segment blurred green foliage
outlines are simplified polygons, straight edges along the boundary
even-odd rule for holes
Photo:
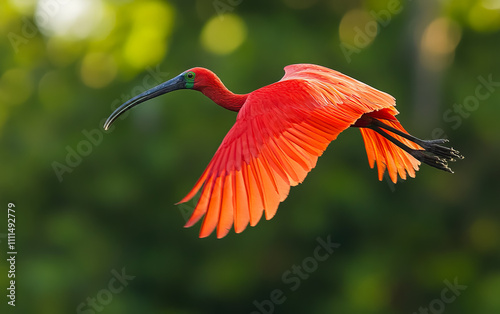
[[[272,310],[277,313],[413,313],[432,306],[435,313],[500,313],[500,222],[498,213],[500,134],[497,120],[500,115],[498,83],[476,93],[483,80],[500,81],[500,4],[498,0],[422,1],[372,0],[343,1],[323,0],[239,1],[235,0],[159,1],[93,0],[7,1],[0,3],[0,207],[4,209],[0,223],[0,285],[5,293],[8,286],[6,254],[7,203],[16,204],[17,275],[16,307],[7,306],[7,296],[0,303],[1,313],[259,313],[258,304],[270,311],[270,301],[276,288],[283,292]],[[184,214],[194,204],[173,205],[189,191],[234,121],[235,114],[218,107],[198,93],[181,91],[160,97],[130,112],[108,132],[102,130],[103,121],[116,107],[129,98],[195,65],[212,69],[232,91],[243,94],[280,79],[283,67],[292,63],[315,63],[336,69],[397,97],[401,123],[416,136],[427,138],[445,135],[467,158],[452,165],[456,173],[452,175],[423,166],[416,178],[393,185],[387,178],[378,183],[376,172],[368,167],[359,131],[349,129],[330,146],[303,184],[293,189],[274,219],[222,239],[197,239],[197,227],[183,230]],[[312,261],[319,238],[341,244],[325,261]],[[457,294],[444,291],[454,280],[468,287]],[[288,273],[295,265],[311,270],[302,277]],[[124,270],[132,279],[123,285],[114,274]]]

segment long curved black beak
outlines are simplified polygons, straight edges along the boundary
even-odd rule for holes
[[[139,104],[148,100],[169,92],[177,90],[186,88],[186,82],[183,74],[181,74],[176,77],[171,79],[136,96],[126,102],[119,107],[109,116],[104,125],[104,129],[107,130],[110,126],[121,114],[135,106]]]

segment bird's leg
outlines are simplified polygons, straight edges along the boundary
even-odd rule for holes
[[[373,122],[364,127],[370,128],[405,151],[418,160],[428,165],[447,172],[454,173],[447,165],[447,161],[453,161],[457,158],[463,158],[457,151],[449,148],[438,145],[447,141],[443,139],[427,141],[421,140],[410,135],[402,132],[384,124],[373,118]],[[423,147],[423,150],[413,149],[407,146],[383,130],[385,129],[407,139]]]
[[[446,139],[426,140],[422,140],[411,135],[400,131],[390,126],[385,124],[379,120],[373,118],[371,124],[383,129],[387,130],[391,132],[409,140],[419,145],[424,148],[426,152],[433,154],[448,161],[454,161],[457,159],[463,159],[464,157],[456,150],[452,148],[439,145],[449,141]]]

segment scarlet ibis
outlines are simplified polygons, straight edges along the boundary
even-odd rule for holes
[[[422,140],[410,135],[395,117],[398,113],[393,97],[332,69],[312,64],[286,65],[284,77],[279,81],[246,94],[235,94],[228,90],[217,76],[207,68],[195,67],[129,100],[114,111],[105,123],[104,128],[108,128],[118,116],[140,103],[163,94],[180,89],[193,89],[201,92],[217,104],[229,110],[238,112],[235,123],[223,140],[211,161],[191,191],[177,204],[190,201],[201,188],[201,195],[193,212],[185,227],[191,227],[205,214],[199,237],[207,237],[217,227],[217,238],[226,236],[233,224],[236,233],[242,232],[248,224],[255,227],[264,212],[267,221],[274,216],[280,203],[286,199],[291,187],[301,183],[311,169],[315,167],[318,158],[339,133],[350,127],[359,128],[364,141],[370,167],[377,163],[379,181],[382,180],[385,169],[395,184],[399,175],[403,179],[414,176],[421,162],[441,170],[452,172],[446,162],[463,158],[458,151],[442,145],[447,139]]]

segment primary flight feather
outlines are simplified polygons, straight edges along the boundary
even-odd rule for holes
[[[207,167],[191,191],[179,203],[188,202],[201,188],[201,196],[190,218],[185,226],[190,227],[204,216],[199,237],[206,237],[216,229],[217,238],[225,237],[233,225],[236,233],[242,232],[248,225],[255,226],[264,212],[267,221],[274,216],[280,203],[286,199],[291,187],[301,183],[311,169],[315,167],[318,158],[339,133],[350,127],[359,127],[364,141],[370,167],[373,168],[376,162],[380,181],[386,169],[393,183],[399,178],[414,177],[421,162],[445,171],[452,172],[446,163],[462,157],[455,149],[441,146],[446,140],[421,140],[408,134],[396,118],[395,99],[391,96],[343,74],[325,67],[309,64],[296,64],[285,67],[285,75],[281,80],[247,94],[241,95],[230,92],[213,72],[204,68],[193,68],[129,100],[113,112],[104,125],[105,129],[122,113],[140,103],[165,93],[180,89],[191,89],[198,90],[224,108],[238,112],[235,124],[229,131]]]

